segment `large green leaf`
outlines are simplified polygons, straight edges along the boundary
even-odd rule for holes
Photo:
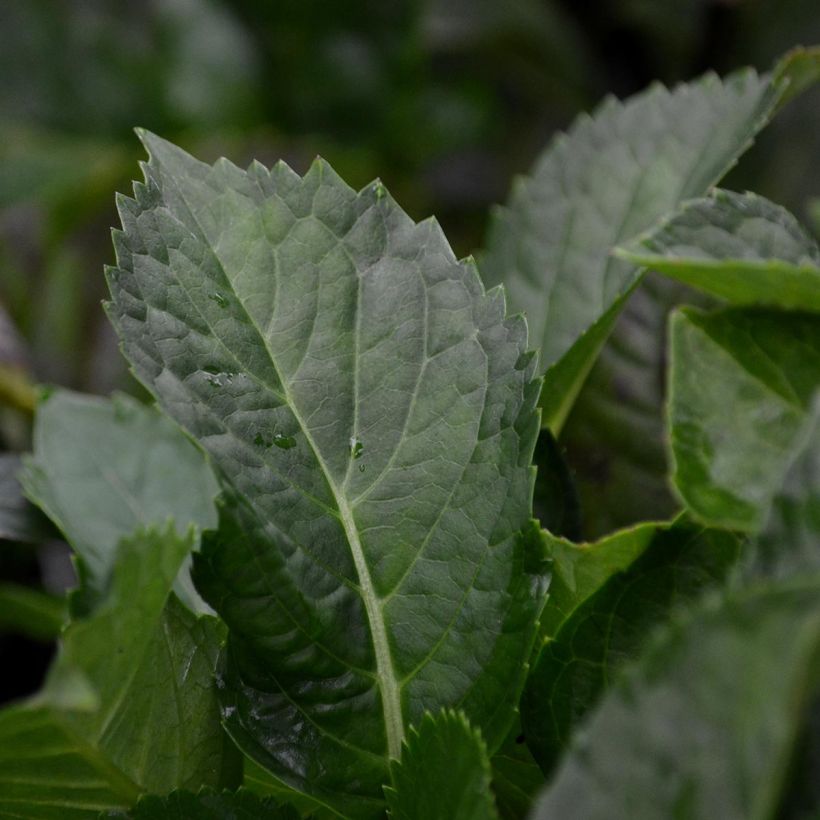
[[[723,581],[739,555],[739,541],[731,534],[694,525],[683,519],[671,525],[647,524],[607,538],[592,547],[591,554],[577,556],[575,562],[560,569],[560,559],[555,559],[554,579],[561,578],[556,590],[556,603],[548,625],[551,633],[531,672],[520,704],[526,743],[545,772],[551,772],[580,722],[599,700],[623,663],[639,654],[648,635],[678,607],[702,595],[704,590]],[[613,572],[613,566],[623,562],[627,556],[635,556],[621,572]],[[574,595],[568,595],[571,578]],[[564,616],[558,625],[559,613]]]
[[[817,556],[820,535],[820,474],[816,467],[820,444],[820,402],[816,402],[790,456],[791,466],[761,540],[766,547],[755,554],[749,571],[728,592],[709,594],[687,613],[674,615],[671,626],[658,633],[641,659],[622,674],[581,732],[576,733],[570,751],[539,804],[535,820],[567,816],[609,820],[676,817],[742,820],[773,817],[804,818],[817,816],[818,802],[816,767],[818,748],[817,720],[820,695],[820,567]]]
[[[223,694],[225,725],[243,750],[283,780],[351,814],[381,813],[389,757],[398,757],[406,728],[426,712],[457,704],[495,749],[511,724],[544,595],[540,535],[528,528],[533,478],[530,461],[539,422],[535,406],[539,390],[522,317],[505,319],[502,291],[485,294],[471,262],[457,262],[434,220],[414,224],[377,183],[355,193],[321,160],[300,178],[281,162],[270,171],[256,163],[245,173],[224,160],[206,166],[159,138],[143,134],[151,158],[134,198],[118,202],[125,232],[115,232],[119,266],[108,273],[113,300],[109,311],[136,372],[168,412],[203,444],[220,470],[226,494],[218,532],[207,540],[196,563],[196,585],[230,627]]]
[[[196,788],[204,784],[219,785],[232,779],[233,752],[220,724],[213,669],[224,631],[213,617],[197,618],[169,595],[173,580],[192,545],[192,534],[182,539],[171,530],[140,532],[119,543],[109,591],[97,610],[88,619],[72,622],[64,634],[60,652],[41,693],[29,701],[0,710],[0,815],[27,818],[94,818],[101,809],[131,806],[142,791],[162,793],[178,788]]]
[[[495,214],[481,271],[490,282],[504,281],[512,303],[528,310],[533,338],[541,342],[544,368],[555,364],[635,280],[635,266],[613,260],[609,251],[621,240],[646,229],[681,201],[709,188],[746,147],[769,115],[778,95],[768,78],[745,70],[722,81],[713,75],[669,91],[657,85],[623,103],[610,98],[591,116],[582,115],[567,134],[558,135],[539,159],[530,177],[517,179],[509,204]]]
[[[444,711],[435,716],[429,713],[424,716],[418,728],[411,728],[405,741],[401,762],[391,763],[392,786],[385,789],[392,820],[492,820],[498,817],[490,785],[490,767],[486,746],[479,732],[472,728],[463,713]]]
[[[39,405],[35,421],[33,455],[27,459],[22,479],[26,492],[64,532],[79,558],[84,597],[91,600],[106,586],[119,540],[141,526],[164,525],[170,518],[182,532],[192,523],[200,529],[217,526],[214,500],[219,488],[201,452],[165,417],[122,394],[110,400],[57,390]],[[187,569],[182,570],[176,588],[182,599],[196,607]]]
[[[529,177],[517,179],[507,206],[495,213],[480,268],[488,283],[505,282],[512,307],[527,311],[532,341],[541,345],[542,366],[548,370],[544,390],[545,423],[557,430],[626,298],[641,276],[637,266],[610,256],[611,248],[649,227],[682,200],[702,195],[730,169],[771,115],[784,86],[747,70],[722,81],[713,75],[669,91],[657,85],[623,103],[608,98],[591,117],[581,116],[567,134],[558,136],[544,152]]]
[[[675,817],[732,820],[751,820],[773,817],[784,794],[794,743],[819,685],[817,661],[820,644],[820,581],[816,578],[780,588],[754,587],[724,602],[710,600],[686,619],[679,619],[614,687],[581,733],[538,805],[534,820],[575,817],[587,820],[658,820]]]
[[[669,377],[669,416],[675,487],[692,512],[704,521],[741,530],[758,529],[780,484],[811,404],[812,395],[820,381],[820,316],[737,309],[708,314],[686,309],[674,314],[671,323],[671,361]]]
[[[134,808],[126,812],[112,811],[101,815],[100,820],[104,818],[123,818],[127,820],[299,820],[300,814],[291,807],[279,805],[273,798],[261,798],[247,791],[217,793],[211,790],[202,790],[196,793],[185,791],[176,791],[166,796],[147,795],[141,798]]]
[[[736,304],[764,304],[787,308],[820,311],[820,246],[787,210],[755,194],[715,191],[710,197],[689,201],[679,211],[642,236],[615,252],[617,256],[634,264],[653,269]]]

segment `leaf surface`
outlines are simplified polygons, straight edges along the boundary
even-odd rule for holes
[[[217,793],[210,790],[202,790],[197,793],[186,791],[176,791],[166,796],[147,795],[141,798],[134,808],[126,812],[107,812],[99,818],[123,818],[127,820],[299,820],[300,814],[290,806],[281,806],[271,798],[261,798],[247,791]]]
[[[738,539],[726,532],[706,529],[682,519],[671,525],[647,524],[616,534],[592,546],[571,565],[554,558],[555,604],[546,625],[551,633],[529,676],[520,707],[527,745],[546,774],[551,772],[580,722],[604,694],[622,665],[639,654],[649,634],[677,608],[698,598],[710,587],[720,584],[737,561],[739,550]]]
[[[142,791],[166,792],[176,788],[218,785],[227,777],[233,756],[220,725],[213,670],[223,631],[214,618],[198,619],[169,595],[175,575],[191,547],[192,537],[181,538],[168,532],[140,532],[121,542],[108,595],[90,618],[72,622],[64,634],[60,652],[41,693],[29,701],[0,710],[0,815],[30,818],[94,818],[102,809],[131,806]]]
[[[417,728],[410,728],[400,762],[391,763],[392,786],[385,789],[392,820],[416,820],[421,817],[430,820],[497,820],[498,816],[490,786],[490,766],[486,747],[479,732],[472,728],[463,713],[444,711],[435,716],[426,714]]]
[[[691,511],[705,522],[741,530],[757,530],[765,519],[771,499],[778,490],[811,405],[812,395],[820,381],[820,317],[804,314],[790,314],[748,309],[732,309],[708,315],[687,309],[674,314],[671,321],[671,362],[669,374],[669,418],[675,487]]]
[[[301,178],[281,162],[270,171],[255,163],[245,172],[223,160],[209,167],[153,135],[143,134],[151,158],[134,198],[119,200],[124,232],[114,234],[119,266],[109,272],[112,317],[137,374],[174,418],[202,443],[219,469],[225,491],[218,533],[207,539],[196,563],[196,585],[230,627],[222,704],[227,728],[243,750],[284,781],[354,815],[379,813],[389,757],[398,757],[406,727],[430,712],[457,703],[495,748],[509,729],[532,642],[544,581],[538,533],[525,537],[532,495],[531,455],[537,429],[535,363],[526,350],[526,326],[521,318],[505,319],[502,292],[485,294],[473,266],[457,262],[435,221],[414,224],[377,183],[355,193],[320,160]]]
[[[202,455],[167,418],[122,394],[109,400],[58,389],[39,405],[35,421],[33,455],[27,459],[22,479],[26,492],[62,530],[80,560],[84,596],[91,601],[106,587],[119,540],[141,527],[164,524],[171,519],[182,532],[192,523],[199,529],[217,526],[214,498],[219,490],[209,467]],[[187,571],[182,571],[176,589],[187,603],[193,601]]]
[[[22,464],[20,455],[5,453],[0,455],[0,539],[31,543],[38,543],[52,536],[54,532],[48,521],[36,507],[24,496],[18,476]]]
[[[727,820],[752,820],[774,816],[784,787],[793,744],[818,684],[816,659],[820,650],[820,583],[816,580],[786,588],[752,588],[725,602],[711,600],[686,619],[679,619],[614,687],[577,738],[532,816],[537,820],[578,816],[589,820],[639,820],[681,816],[697,818],[721,817]]]
[[[720,190],[709,197],[688,202],[676,213],[651,231],[615,252],[619,257],[640,266],[651,268],[701,290],[739,305],[758,304],[820,312],[820,246],[789,212],[762,197],[750,193],[742,194]]]
[[[646,229],[683,200],[702,195],[726,173],[766,123],[784,87],[747,70],[721,80],[712,75],[669,91],[656,85],[622,103],[608,98],[591,117],[581,115],[567,134],[560,135],[546,148],[529,177],[517,179],[507,206],[495,212],[480,270],[489,284],[504,282],[512,307],[526,311],[532,342],[541,346],[541,365],[548,370],[544,388],[545,422],[556,433],[627,297],[641,276],[636,265],[611,257],[611,248]]]

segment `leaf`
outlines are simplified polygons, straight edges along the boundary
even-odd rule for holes
[[[650,268],[738,305],[760,304],[795,309],[820,311],[820,248],[815,241],[788,211],[763,198],[751,193],[739,194],[727,191],[714,191],[712,196],[687,202],[678,212],[623,248],[616,250],[616,255],[636,265]]]
[[[556,434],[629,293],[641,278],[636,266],[610,256],[610,249],[646,229],[683,200],[702,195],[724,175],[767,122],[788,84],[744,70],[722,81],[712,74],[669,91],[658,84],[622,103],[609,97],[591,117],[582,115],[567,134],[558,135],[544,151],[530,176],[516,180],[507,206],[495,212],[480,267],[487,283],[504,282],[512,308],[526,310],[532,341],[540,345],[542,366],[546,369],[543,422]],[[778,67],[778,78],[789,71],[788,59]]]
[[[544,785],[544,775],[532,756],[526,744],[519,720],[518,720],[504,743],[491,759],[492,775],[492,787],[495,795],[499,816],[504,820],[517,820],[528,815],[536,796]]]
[[[0,630],[8,630],[31,636],[36,639],[46,641],[55,639],[59,634],[67,616],[67,608],[65,599],[23,585],[10,583],[0,583]]]
[[[775,816],[783,791],[794,739],[819,684],[816,661],[820,647],[820,582],[808,580],[781,588],[755,587],[722,602],[714,597],[686,618],[679,618],[626,675],[621,677],[577,738],[533,815],[535,820],[569,817],[608,820],[679,817],[745,820]]]
[[[762,532],[756,539],[756,550],[750,569],[751,575],[772,578],[794,577],[804,573],[820,573],[820,461],[820,392],[819,390],[803,427],[796,437],[793,459],[789,465],[782,486],[773,498],[768,518]]]
[[[418,728],[411,728],[405,740],[400,762],[392,761],[391,768],[393,785],[385,790],[392,820],[492,820],[498,817],[490,785],[490,766],[486,747],[480,733],[472,728],[462,712],[444,711],[435,716],[429,713],[424,716]]]
[[[32,543],[38,543],[52,536],[54,532],[48,521],[36,507],[24,496],[18,477],[21,466],[21,457],[15,454],[3,453],[0,457],[0,539]]]
[[[560,447],[548,429],[539,434],[534,453],[534,460],[537,467],[534,492],[534,513],[544,528],[554,535],[574,539],[580,538],[581,524],[581,516],[578,499],[571,473],[563,457]]]
[[[182,791],[176,791],[166,796],[147,795],[141,798],[133,809],[127,812],[105,812],[99,818],[124,818],[131,820],[299,820],[300,814],[290,806],[281,806],[272,798],[261,798],[245,790],[216,793],[211,790],[202,790],[197,793]]]
[[[60,652],[42,692],[32,700],[0,710],[0,815],[30,818],[95,818],[101,809],[131,806],[142,791],[166,792],[178,788],[219,785],[231,779],[232,751],[221,728],[212,671],[223,632],[215,618],[197,618],[168,595],[178,568],[192,546],[192,535],[180,539],[170,528],[165,532],[140,532],[120,543],[108,594],[92,617],[71,623],[64,634]]]
[[[714,525],[746,531],[759,529],[773,495],[779,489],[799,432],[806,420],[813,392],[820,382],[820,316],[734,309],[707,315],[687,309],[674,314],[671,321],[671,362],[669,376],[669,417],[675,488],[695,516]]]
[[[738,558],[739,540],[727,532],[705,529],[683,519],[671,525],[648,524],[615,535],[591,547],[591,554],[576,556],[574,564],[562,567],[561,557],[555,556],[556,599],[548,626],[552,632],[530,674],[520,706],[527,745],[546,774],[552,770],[581,720],[600,698],[625,661],[637,657],[651,631],[666,620],[675,609],[702,596],[704,590],[721,583]],[[613,564],[622,566],[621,572],[613,572]],[[631,553],[634,557],[628,565],[624,561]],[[575,596],[569,598],[569,580]],[[558,626],[558,611],[565,616]]]
[[[216,526],[214,499],[219,490],[204,457],[170,421],[122,394],[110,400],[57,390],[39,405],[35,421],[33,455],[26,460],[22,480],[26,492],[60,528],[79,557],[84,597],[92,602],[105,587],[115,558],[117,542],[141,526],[162,525],[171,518],[183,532],[190,523],[201,529]],[[198,605],[187,592],[191,585],[184,568],[175,589],[196,610]]]
[[[283,781],[352,816],[380,813],[389,758],[398,757],[406,728],[427,712],[458,704],[494,750],[506,735],[521,686],[545,584],[539,533],[528,526],[532,487],[531,455],[538,426],[533,358],[526,351],[526,327],[521,317],[505,319],[501,290],[485,294],[472,264],[457,262],[434,220],[414,225],[377,182],[355,194],[320,160],[301,178],[280,162],[270,171],[256,163],[245,173],[224,160],[208,167],[155,136],[142,134],[151,158],[134,198],[118,202],[125,232],[114,234],[119,266],[108,273],[113,300],[109,312],[135,371],[169,413],[203,444],[221,473],[225,498],[218,533],[208,537],[196,562],[196,585],[230,627],[222,697],[226,727],[241,749]]]
[[[585,538],[594,539],[641,521],[671,519],[681,507],[668,485],[667,438],[663,415],[665,385],[667,316],[679,302],[707,301],[690,289],[675,281],[650,272],[629,300],[584,385],[561,432],[560,440],[572,469],[582,514]]]

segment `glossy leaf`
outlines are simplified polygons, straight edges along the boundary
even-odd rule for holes
[[[445,711],[435,716],[426,713],[417,729],[411,728],[405,741],[400,762],[391,762],[392,786],[385,789],[392,820],[492,820],[498,817],[490,785],[490,766],[486,747],[479,732],[472,728],[463,713]]]
[[[192,524],[201,529],[217,526],[214,498],[219,490],[209,467],[199,450],[171,423],[153,410],[122,394],[110,400],[57,390],[41,403],[36,413],[33,454],[27,461],[22,478],[26,492],[62,530],[79,558],[86,605],[105,588],[116,554],[117,542],[141,526],[162,525],[172,519],[180,532]],[[185,568],[175,586],[182,599],[196,609],[198,605]]]
[[[708,315],[684,309],[672,317],[669,411],[675,487],[692,512],[706,522],[741,530],[757,530],[765,518],[772,496],[778,490],[820,378],[820,317],[751,310],[728,310]]]
[[[793,309],[820,311],[820,248],[815,241],[788,211],[755,194],[715,191],[712,196],[687,202],[681,210],[635,241],[616,251],[617,256],[639,266],[651,268],[735,304],[761,304]]]
[[[556,608],[566,616],[553,630],[530,674],[521,704],[526,743],[546,774],[552,770],[580,722],[597,703],[625,662],[638,656],[650,632],[666,620],[675,609],[700,597],[704,591],[721,583],[738,559],[739,543],[733,535],[719,530],[709,530],[682,520],[670,525],[645,525],[613,536],[593,546],[592,554],[579,557],[569,573],[555,558],[554,578],[563,578],[556,586]],[[621,572],[612,572],[612,566],[630,552],[635,557]],[[568,579],[574,583],[573,605],[567,605]],[[608,569],[611,577],[600,584]]]
[[[203,790],[196,793],[181,791],[176,791],[166,796],[143,796],[132,810],[125,812],[106,812],[100,816],[100,820],[107,818],[124,818],[124,820],[299,820],[300,814],[290,806],[282,806],[270,798],[261,798],[247,791],[217,793],[210,790]]]
[[[64,633],[60,651],[42,692],[31,700],[0,711],[0,814],[29,818],[95,818],[100,810],[132,805],[142,791],[166,792],[175,789],[231,781],[235,757],[220,726],[213,669],[223,632],[215,618],[197,618],[169,595],[173,580],[192,543],[192,535],[182,539],[169,530],[165,532],[140,532],[120,543],[108,594],[92,616],[72,623]]]
[[[529,177],[517,179],[507,206],[496,212],[489,233],[487,253],[481,261],[482,273],[488,283],[504,282],[512,307],[527,311],[532,342],[541,346],[542,366],[548,370],[544,390],[545,422],[556,433],[612,326],[625,299],[641,276],[635,265],[611,257],[610,249],[647,228],[685,199],[704,194],[735,163],[770,116],[785,86],[746,70],[721,81],[713,75],[669,91],[657,85],[623,103],[608,98],[591,117],[581,116],[567,134],[558,136],[543,153]]]
[[[226,493],[218,533],[208,538],[196,563],[196,584],[230,629],[222,696],[226,728],[244,751],[282,780],[349,814],[379,814],[389,757],[398,757],[406,728],[428,712],[457,703],[494,749],[510,726],[532,644],[544,581],[539,534],[525,537],[532,492],[531,454],[538,425],[533,358],[526,351],[526,326],[521,318],[505,319],[502,292],[485,294],[473,266],[457,262],[435,221],[413,224],[377,182],[356,194],[320,160],[301,178],[281,162],[270,171],[255,163],[245,172],[223,160],[209,167],[153,135],[143,134],[151,158],[134,198],[118,202],[125,232],[114,234],[119,266],[109,272],[112,318],[136,372],[168,412],[202,443],[219,469]]]

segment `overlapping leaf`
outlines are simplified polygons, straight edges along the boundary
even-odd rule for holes
[[[401,761],[391,763],[393,785],[386,790],[391,820],[497,820],[498,816],[490,786],[490,765],[485,744],[480,734],[470,726],[463,713],[444,711],[435,716],[427,713],[417,728],[411,728],[403,750]]]
[[[528,680],[521,706],[526,741],[545,773],[553,768],[577,726],[603,694],[622,664],[638,655],[648,635],[678,607],[698,598],[711,586],[720,585],[739,556],[739,542],[732,534],[691,524],[684,519],[672,525],[647,524],[614,535],[588,547],[556,544],[551,601],[543,627],[548,637]]]
[[[529,465],[538,422],[534,407],[539,389],[522,319],[505,319],[502,293],[484,293],[474,268],[456,260],[435,222],[412,223],[378,183],[355,194],[320,160],[302,179],[281,163],[269,171],[255,164],[245,173],[224,160],[208,167],[152,135],[143,135],[152,158],[134,198],[119,201],[124,232],[115,234],[119,266],[109,272],[112,317],[134,369],[167,410],[203,444],[219,469],[226,489],[219,530],[205,545],[196,572],[197,585],[231,629],[222,698],[227,728],[243,749],[280,778],[351,814],[379,814],[389,756],[398,757],[405,728],[429,711],[457,703],[494,748],[508,730],[532,642],[543,582],[539,545],[531,549],[522,534],[530,514],[532,475]]]
[[[646,234],[616,252],[619,257],[635,264],[653,269],[736,304],[760,304],[795,309],[820,311],[820,246],[788,211],[757,195],[716,190],[711,197],[689,201],[681,210]]]
[[[173,580],[192,545],[192,537],[181,538],[170,531],[141,532],[119,543],[110,587],[98,610],[88,619],[73,622],[64,633],[59,656],[42,692],[30,701],[0,710],[0,815],[23,818],[94,818],[103,809],[131,806],[143,791],[163,793],[173,789],[231,782],[235,757],[221,728],[212,671],[223,632],[214,618],[198,619],[169,595]]]
[[[672,360],[670,368],[669,415],[675,486],[686,504],[700,519],[726,527],[749,530],[758,529],[766,515],[771,498],[779,488],[820,380],[820,316],[737,309],[708,314],[686,309],[675,314],[671,323]]]
[[[110,400],[57,390],[39,405],[35,422],[33,456],[29,457],[22,478],[26,492],[62,530],[79,559],[86,609],[106,586],[119,541],[141,526],[162,525],[172,519],[180,532],[192,524],[201,529],[217,525],[214,498],[219,490],[204,457],[170,421],[122,394]],[[183,600],[197,609],[196,597],[186,570],[182,570],[176,588]]]
[[[540,802],[535,816],[538,820],[565,816],[633,820],[674,816],[726,818],[807,817],[816,814],[817,707],[820,690],[817,661],[820,650],[820,578],[817,552],[820,541],[820,475],[816,469],[820,442],[817,403],[792,453],[793,464],[761,541],[763,545],[742,588],[710,597],[658,636],[649,650],[616,684],[574,742],[570,752]]]
[[[581,116],[568,133],[555,139],[540,157],[531,176],[517,180],[507,206],[495,214],[480,270],[488,283],[505,283],[512,307],[526,311],[533,343],[541,346],[542,365],[549,369],[544,398],[546,424],[558,429],[627,296],[640,277],[637,266],[610,256],[612,247],[646,229],[683,200],[704,194],[732,165],[771,115],[783,87],[748,70],[721,81],[713,75],[669,91],[657,85],[623,103],[609,99],[591,117]]]

